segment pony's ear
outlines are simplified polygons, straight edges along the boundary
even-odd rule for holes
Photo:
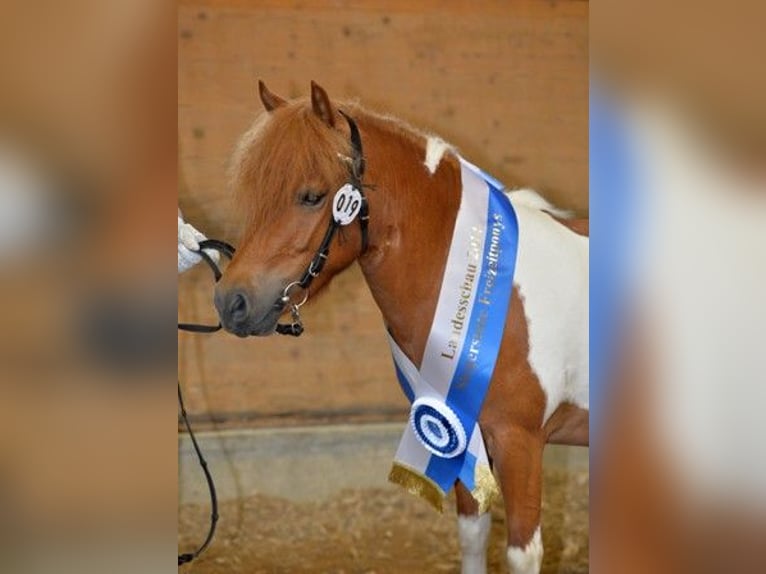
[[[328,96],[325,90],[315,82],[312,79],[311,86],[311,97],[313,112],[329,126],[333,127],[335,123],[335,117],[334,110],[331,104]]]
[[[258,84],[260,97],[265,109],[270,112],[279,107],[284,106],[287,102],[282,98],[276,95],[270,91],[262,80],[259,80]]]

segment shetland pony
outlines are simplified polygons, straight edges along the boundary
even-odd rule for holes
[[[461,196],[461,171],[457,152],[443,140],[421,132],[392,117],[374,114],[355,103],[333,103],[324,89],[312,82],[310,99],[287,102],[260,84],[260,97],[265,110],[243,136],[233,157],[233,184],[240,197],[246,226],[235,256],[218,285],[214,301],[225,329],[239,336],[271,335],[288,306],[282,303],[286,287],[301,277],[326,233],[333,195],[347,180],[351,132],[346,116],[354,119],[364,145],[369,221],[367,248],[363,250],[360,226],[343,227],[341,241],[336,234],[326,264],[311,285],[311,295],[321,290],[332,277],[357,261],[393,339],[417,367],[421,362],[435,308]],[[543,448],[546,443],[588,445],[588,221],[570,219],[530,189],[508,193],[519,223],[519,242],[511,301],[494,373],[478,421],[504,501],[507,527],[507,558],[511,573],[539,573],[543,552],[540,528]],[[490,513],[478,514],[478,504],[460,482],[455,483],[463,573],[485,572]]]

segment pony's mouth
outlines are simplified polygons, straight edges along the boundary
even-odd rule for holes
[[[268,336],[274,334],[280,317],[285,309],[274,304],[263,317],[251,323],[241,332],[233,333],[240,337],[257,336]]]
[[[244,325],[229,329],[231,333],[239,337],[244,338],[252,336],[261,337],[269,336],[275,333],[280,317],[285,312],[285,307],[277,302],[261,317],[255,321],[251,321]]]

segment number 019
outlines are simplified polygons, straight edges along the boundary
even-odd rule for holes
[[[338,199],[336,202],[336,208],[337,212],[342,213],[349,215],[354,214],[359,207],[360,203],[359,198],[350,198],[344,194],[339,194]]]

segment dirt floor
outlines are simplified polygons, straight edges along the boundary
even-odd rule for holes
[[[196,562],[179,570],[189,574],[238,574],[277,573],[392,574],[447,573],[460,571],[454,508],[439,516],[424,502],[400,489],[345,490],[327,500],[316,503],[295,503],[282,498],[259,496],[223,504],[220,510],[219,530],[208,552]],[[580,470],[575,472],[555,469],[545,473],[543,508],[544,573],[574,574],[588,572],[588,471]],[[208,506],[186,505],[180,508],[179,531],[179,547],[185,552],[204,537],[209,511]],[[493,509],[493,523],[489,554],[489,572],[506,572],[504,516],[499,503]]]

